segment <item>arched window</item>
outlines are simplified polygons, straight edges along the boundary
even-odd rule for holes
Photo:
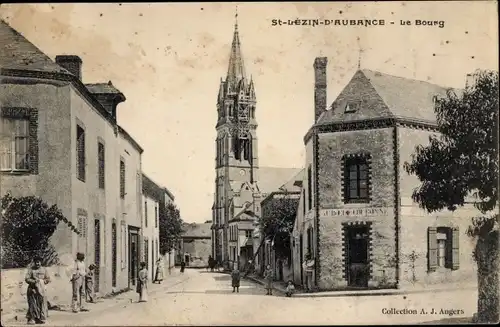
[[[217,137],[216,142],[216,163],[218,167],[220,159],[220,156],[219,140],[219,139]]]
[[[251,138],[248,137],[248,136],[243,140],[244,148],[243,146],[244,158],[245,160],[249,160],[250,161],[252,157],[252,145]]]
[[[234,135],[233,138],[233,151],[235,158],[235,159],[240,160],[241,158],[241,153],[240,140],[238,136],[239,135]]]
[[[222,155],[221,160],[222,164],[224,164],[225,156],[226,153],[227,155],[228,149],[228,136],[226,135],[224,135],[222,142]]]

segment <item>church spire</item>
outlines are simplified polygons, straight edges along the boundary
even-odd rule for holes
[[[236,82],[246,77],[245,74],[244,64],[242,55],[241,50],[240,42],[238,28],[238,13],[236,7],[235,20],[234,31],[232,43],[228,69],[227,76],[227,81]]]

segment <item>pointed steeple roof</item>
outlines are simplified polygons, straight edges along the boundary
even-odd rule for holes
[[[231,50],[226,81],[236,82],[246,77],[243,58],[241,51],[241,46],[239,37],[237,16],[239,15],[236,11],[235,18],[235,24],[233,37]]]

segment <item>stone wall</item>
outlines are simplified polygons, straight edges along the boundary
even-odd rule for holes
[[[15,312],[24,314],[23,310],[27,310],[27,304],[26,295],[27,285],[24,281],[27,269],[2,269],[1,274],[1,305],[3,309],[2,314],[9,314]],[[72,266],[68,265],[64,266],[47,267],[51,281],[47,286],[48,299],[51,305],[56,305],[64,307],[69,307],[71,303],[72,293],[72,286],[70,282],[72,271]]]
[[[343,228],[344,224],[357,224],[369,226],[370,234],[369,256],[371,264],[371,274],[369,286],[380,286],[394,284],[396,280],[396,269],[394,265],[394,255],[396,251],[395,210],[394,204],[395,194],[394,187],[395,179],[393,129],[388,127],[383,129],[366,130],[319,134],[318,154],[319,178],[318,192],[320,209],[319,226],[319,288],[323,290],[343,288],[347,285],[345,266],[345,242]],[[344,169],[343,156],[355,154],[363,152],[369,155],[369,203],[344,204],[343,196],[343,181]],[[321,211],[327,209],[345,209],[340,216],[322,215]],[[372,208],[381,209],[368,215],[356,216],[357,209],[366,210]]]

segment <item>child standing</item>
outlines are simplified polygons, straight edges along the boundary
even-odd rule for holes
[[[233,291],[231,292],[239,292],[240,282],[240,277],[241,279],[240,272],[235,264],[234,269],[231,274],[232,279],[232,283]]]
[[[95,303],[94,290],[94,274],[95,266],[96,265],[92,264],[88,267],[88,270],[85,276],[85,285],[86,297],[86,301],[90,303]]]
[[[286,295],[287,297],[291,297],[293,294],[295,290],[295,288],[292,281],[290,280],[289,279],[288,284],[286,288]]]

